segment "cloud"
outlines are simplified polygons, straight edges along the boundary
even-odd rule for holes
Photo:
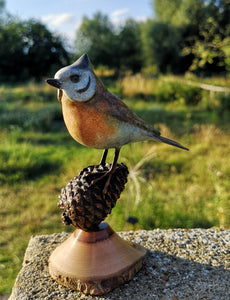
[[[124,20],[128,17],[129,9],[125,9],[127,8],[123,9],[122,9],[114,11],[110,14],[110,18],[112,23],[116,25],[118,25],[124,22]]]
[[[118,18],[122,16],[127,15],[129,11],[129,9],[119,9],[121,10],[117,10],[111,13],[111,17],[114,18]]]
[[[58,26],[65,25],[71,23],[75,20],[75,16],[73,14],[69,13],[63,13],[61,14],[51,14],[43,16],[41,19],[44,23],[58,27]]]

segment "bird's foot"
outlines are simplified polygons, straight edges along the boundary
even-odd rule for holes
[[[103,194],[106,194],[107,193],[110,182],[112,175],[111,171],[109,175],[109,176],[106,182],[103,190]],[[107,174],[108,176],[109,171]]]
[[[105,177],[106,176],[108,176],[108,178],[103,189],[103,194],[106,194],[108,190],[109,185],[113,174],[114,174],[115,171],[117,166],[117,162],[120,150],[120,148],[116,148],[115,151],[113,162],[111,166],[110,170],[109,170],[100,177],[92,181],[92,184],[94,184]],[[107,154],[108,153],[108,149],[105,149],[101,160],[100,165],[105,166]]]
[[[92,181],[92,184],[94,184],[101,180],[108,175],[110,176],[108,178],[103,189],[103,194],[106,194],[107,193],[110,182],[112,175],[113,172],[111,172],[111,168],[110,170],[104,173],[101,177],[97,178]]]

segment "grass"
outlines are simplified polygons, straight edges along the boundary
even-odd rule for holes
[[[154,89],[145,94],[145,90],[136,90],[136,81],[124,79],[110,85],[110,89],[121,96],[131,108],[149,124],[161,130],[162,135],[175,139],[191,149],[188,152],[165,145],[148,141],[127,145],[122,147],[119,161],[127,165],[130,172],[126,188],[107,220],[115,231],[132,229],[175,228],[207,227],[230,228],[229,186],[230,172],[230,165],[228,161],[230,140],[229,131],[229,102],[216,95],[211,100],[208,93],[200,92],[198,103],[187,103],[185,98],[193,93],[168,83],[163,93],[161,88],[162,82],[150,78],[146,79],[148,88],[155,83]],[[99,162],[102,151],[81,146],[70,137],[63,123],[60,105],[56,99],[54,90],[44,85],[27,84],[27,86],[1,87],[0,106],[0,161],[0,207],[1,228],[0,243],[0,293],[10,293],[15,278],[20,268],[25,250],[31,235],[68,231],[72,232],[73,228],[62,225],[57,203],[61,188],[87,165],[95,164]],[[135,225],[127,224],[126,219],[130,216],[137,217],[139,222]],[[111,149],[108,159],[112,161],[113,153]],[[171,101],[159,101],[166,98],[171,96]]]

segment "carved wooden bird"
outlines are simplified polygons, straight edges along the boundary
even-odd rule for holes
[[[80,143],[86,146],[99,149],[105,149],[100,163],[105,165],[108,149],[115,148],[115,153],[112,165],[109,171],[109,175],[103,191],[106,193],[112,175],[116,168],[118,158],[121,147],[126,144],[146,140],[156,140],[187,150],[187,148],[174,141],[161,136],[160,132],[154,129],[148,125],[134,113],[115,95],[109,92],[93,71],[88,55],[84,54],[74,63],[59,70],[55,75],[54,79],[48,79],[47,83],[58,89],[58,99],[62,104],[63,117],[67,128],[71,136]]]

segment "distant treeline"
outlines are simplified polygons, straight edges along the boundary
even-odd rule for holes
[[[111,68],[118,74],[125,71],[139,72],[143,70],[149,74],[167,73],[180,74],[190,71],[200,76],[225,75],[230,72],[230,0],[152,0],[153,18],[140,22],[130,19],[118,27],[111,22],[108,16],[98,12],[91,19],[85,16],[76,34],[74,54],[67,51],[63,39],[59,36],[50,32],[45,25],[35,20],[21,20],[4,13],[4,1],[0,1],[0,7],[1,11],[0,18],[0,82],[13,82],[26,81],[32,79],[39,80],[43,77],[52,74],[58,68],[71,62],[84,52],[88,53],[94,65],[98,68]]]

